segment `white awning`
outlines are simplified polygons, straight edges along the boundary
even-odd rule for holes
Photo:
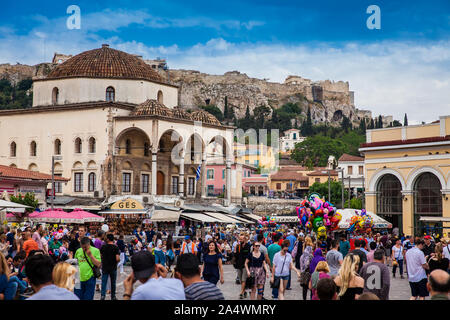
[[[241,223],[243,222],[234,217],[229,216],[229,215],[217,212],[205,212],[203,213],[207,215],[218,219],[225,223]]]
[[[354,215],[356,215],[355,211],[357,211],[359,215],[362,211],[358,209],[350,209],[346,208],[348,209],[339,209],[336,211],[341,214],[342,218],[338,225],[339,229],[346,229],[350,227],[351,219]],[[372,212],[368,211],[367,210],[367,214],[373,219],[373,228],[380,229],[393,228],[392,223],[389,222]]]
[[[248,213],[239,213],[245,217],[247,217],[253,219],[257,221],[261,219],[262,219],[262,217],[254,214]]]
[[[186,213],[185,212],[181,213],[181,215],[182,218],[186,218],[190,220],[194,220],[203,222],[204,223],[210,223],[219,222],[223,222],[223,221],[217,218],[212,217],[208,215],[200,213]]]
[[[180,217],[180,211],[166,210],[154,210],[154,211],[151,218],[150,219],[151,222],[178,222],[178,221]]]
[[[421,216],[419,220],[419,221],[432,222],[450,222],[450,217],[444,217],[428,216],[430,217],[425,216]]]

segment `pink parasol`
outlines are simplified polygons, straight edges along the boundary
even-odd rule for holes
[[[85,211],[80,208],[75,208],[72,212],[68,213],[69,217],[68,219],[74,219],[81,220],[85,222],[102,222],[106,219],[102,217],[92,213]]]
[[[72,223],[83,224],[86,222],[100,222],[104,221],[104,218],[94,214],[84,211],[80,209],[76,209],[69,213],[64,211],[60,208],[52,210],[48,209],[42,212],[34,212],[29,215],[30,221],[40,222],[63,223]]]

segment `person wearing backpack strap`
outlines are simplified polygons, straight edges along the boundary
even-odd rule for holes
[[[74,258],[78,260],[78,263],[80,271],[80,282],[81,286],[80,295],[80,300],[93,300],[95,292],[96,277],[97,277],[95,270],[101,266],[101,257],[100,250],[92,246],[89,237],[83,237],[81,240],[81,248],[77,249],[76,253]]]

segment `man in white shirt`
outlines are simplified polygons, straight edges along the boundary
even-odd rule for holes
[[[425,297],[429,295],[426,287],[427,281],[427,276],[425,270],[429,270],[429,267],[425,260],[425,256],[422,250],[423,248],[424,242],[421,238],[415,242],[415,247],[407,251],[405,255],[407,267],[408,277],[412,295],[410,300],[416,300],[418,297],[421,301],[425,299]]]
[[[443,248],[443,253],[444,257],[450,260],[450,239],[448,239],[445,246]]]

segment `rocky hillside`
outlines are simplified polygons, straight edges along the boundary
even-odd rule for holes
[[[179,103],[182,108],[192,109],[202,105],[215,105],[223,111],[226,96],[229,106],[233,107],[237,119],[244,117],[247,105],[251,111],[258,106],[265,105],[275,109],[288,102],[299,103],[302,109],[300,118],[305,117],[308,106],[311,107],[312,120],[314,124],[325,122],[332,124],[339,125],[344,115],[348,118],[357,126],[363,117],[372,118],[371,111],[359,110],[354,106],[353,97],[353,92],[349,90],[348,82],[339,81],[335,82],[327,80],[314,82],[298,76],[290,76],[282,83],[270,82],[264,79],[258,79],[249,77],[245,74],[235,71],[228,72],[223,75],[211,75],[192,70],[172,70],[166,71],[162,68],[158,68],[161,75],[172,84],[180,85]],[[0,64],[0,78],[8,78],[14,85],[26,78],[35,77],[44,78],[60,61],[54,59],[53,63],[43,63],[33,66],[18,64],[14,65],[6,64]],[[392,121],[392,116],[383,117],[384,127]]]

